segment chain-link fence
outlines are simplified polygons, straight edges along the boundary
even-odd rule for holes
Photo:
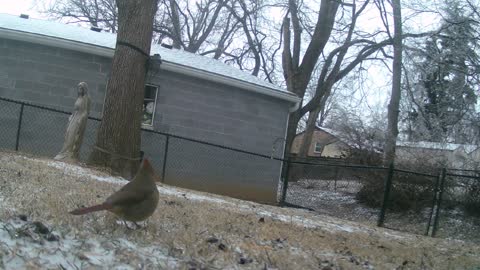
[[[389,192],[385,207],[385,217],[383,221],[383,226],[393,229],[419,234],[428,235],[433,226],[434,210],[436,202],[435,195],[438,188],[438,175],[434,175],[423,173],[394,169],[391,178],[391,184],[389,187]]]
[[[437,222],[437,229],[434,235],[444,238],[449,237],[454,238],[466,239],[480,243],[480,171],[470,170],[463,170],[451,169],[444,171],[444,175],[441,182],[441,192],[439,198],[439,218]]]
[[[288,186],[282,198],[286,205],[296,205],[320,213],[345,219],[412,233],[480,242],[479,228],[480,224],[480,172],[476,171],[460,174],[452,170],[440,169],[435,173],[427,173],[396,169],[392,167],[350,165],[342,161],[325,159],[320,162],[304,161],[295,158],[289,165],[286,171],[288,176],[286,180]]]
[[[369,183],[380,186],[382,185],[386,170],[385,168],[342,164],[342,162],[336,161],[318,163],[310,162],[303,162],[298,160],[291,161],[288,171],[288,186],[285,196],[285,202],[311,209],[319,213],[350,220],[373,224],[376,224],[380,209],[381,208],[376,206],[371,208],[362,207],[357,201],[371,199],[369,198],[360,198],[364,191],[363,187],[369,187]]]
[[[480,171],[469,170],[440,169],[437,173],[417,172],[377,166],[368,166],[349,164],[340,159],[317,162],[310,160],[284,159],[151,130],[143,129],[142,134],[142,150],[151,160],[163,182],[173,185],[227,195],[250,200],[272,203],[276,203],[278,193],[281,205],[301,207],[313,210],[317,213],[413,233],[450,238],[456,238],[480,242]],[[70,113],[63,111],[27,103],[0,98],[0,149],[14,150],[47,157],[54,157],[62,147],[64,134]],[[86,161],[95,142],[96,131],[101,119],[89,117],[80,156],[81,160]],[[277,180],[283,175],[280,185]]]
[[[277,203],[277,189],[283,160],[277,157],[269,156],[224,146],[142,128],[142,144],[141,148],[145,156],[149,157],[158,174],[162,176],[162,181],[167,184],[257,201],[269,203]],[[14,150],[52,158],[61,150],[64,140],[64,135],[68,122],[70,112],[23,102],[0,98],[0,149]],[[96,131],[101,120],[89,116],[80,155],[80,161],[87,161],[95,142]]]

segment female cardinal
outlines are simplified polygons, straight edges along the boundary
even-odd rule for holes
[[[104,203],[89,207],[76,209],[69,213],[73,215],[81,215],[96,211],[107,210],[115,214],[125,220],[135,222],[145,220],[153,214],[157,206],[159,199],[159,193],[155,181],[155,174],[151,165],[147,159],[144,159],[139,170],[132,181],[128,183],[119,190],[107,198]]]

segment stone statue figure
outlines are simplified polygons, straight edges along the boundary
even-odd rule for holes
[[[84,82],[80,82],[78,85],[78,97],[74,105],[74,110],[72,114],[69,118],[68,126],[65,134],[63,147],[60,152],[56,155],[54,159],[59,160],[67,160],[74,161],[78,160],[80,149],[82,143],[85,130],[89,113],[91,101],[88,92],[88,85]]]

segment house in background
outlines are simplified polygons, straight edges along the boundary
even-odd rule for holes
[[[416,162],[420,161],[426,164],[437,166],[445,166],[451,168],[455,168],[472,169],[477,168],[480,163],[480,146],[476,145],[455,144],[449,143],[428,142],[424,141],[414,142],[409,142],[399,141],[396,145],[396,161],[399,162],[405,161],[406,162]]]
[[[272,150],[277,149],[273,156],[282,158],[284,145],[278,145],[285,136],[289,112],[295,110],[299,103],[299,98],[283,89],[216,60],[183,51],[152,45],[151,55],[159,54],[163,62],[150,69],[146,78],[143,123],[145,128],[272,156]],[[81,81],[87,82],[92,101],[91,116],[101,118],[107,80],[116,43],[116,34],[94,31],[86,28],[49,21],[24,18],[0,13],[0,97],[30,102],[68,111],[72,110],[77,95],[75,87]],[[281,167],[280,162],[227,151],[179,139],[171,139],[168,143],[168,159],[164,162],[164,153],[167,146],[166,137],[143,131],[142,138],[142,149],[158,170],[165,164],[164,183],[264,202],[276,202],[277,190]],[[33,109],[26,107],[23,117],[20,151],[53,157],[61,148],[68,116]],[[19,111],[18,104],[0,101],[0,121],[2,128],[0,132],[0,148],[11,148],[14,143]],[[94,142],[97,123],[89,120],[81,156],[86,157]]]
[[[307,156],[312,157],[343,158],[347,153],[348,149],[352,149],[348,142],[344,139],[342,139],[343,136],[338,132],[331,129],[320,127],[315,127],[311,145],[310,145]],[[296,135],[293,142],[291,150],[291,154],[298,154],[304,136],[303,132]]]

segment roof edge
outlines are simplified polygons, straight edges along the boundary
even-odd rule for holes
[[[78,41],[73,41],[65,39],[32,33],[18,30],[12,30],[0,27],[0,37],[2,37],[19,41],[23,41],[32,43],[54,47],[57,47],[81,52],[94,54],[98,56],[109,57],[113,57],[114,49],[108,47],[104,47],[96,45],[92,45],[87,43],[83,43]]]
[[[256,85],[252,83],[242,81],[234,78],[230,78],[217,74],[173,63],[164,60],[161,67],[166,70],[204,79],[240,88],[246,90],[285,100],[294,104],[290,109],[291,112],[297,109],[300,102],[300,98],[292,94],[275,90],[264,86]],[[113,48],[95,45],[54,37],[16,30],[12,30],[0,27],[0,37],[20,41],[72,50],[99,56],[113,58],[114,52]]]
[[[187,66],[171,63],[172,62],[163,61],[161,68],[170,71],[180,73],[191,76],[205,79],[216,82],[225,84],[258,93],[263,94],[285,100],[294,103],[299,103],[301,99],[296,96],[287,92],[283,92],[266,87],[243,81],[233,78],[225,77],[225,76],[205,71],[192,68]]]

